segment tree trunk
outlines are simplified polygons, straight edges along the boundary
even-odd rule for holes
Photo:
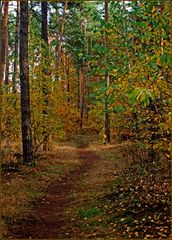
[[[3,71],[2,66],[3,68],[2,59],[2,41],[3,27],[2,12],[2,1],[0,1],[0,106],[3,106],[2,105],[2,96],[3,90],[2,92],[3,80]],[[2,107],[1,107],[0,112],[0,121],[2,124],[2,115],[3,117],[2,111]],[[0,130],[2,133],[1,129],[2,125],[0,123]],[[0,135],[0,142],[2,139],[2,135]]]
[[[84,80],[83,71],[83,67],[81,66],[79,70],[79,94],[80,100],[79,100],[80,116],[80,131],[82,131],[83,121],[83,115],[84,111],[83,113],[84,107]]]
[[[64,4],[63,17],[62,15],[61,24],[61,29],[59,43],[56,47],[56,63],[57,75],[58,80],[59,78],[59,66],[61,58],[61,50],[63,41],[64,27],[66,14],[67,8],[67,0],[66,0]]]
[[[32,22],[33,12],[33,2],[34,1],[30,0],[30,4],[29,15],[30,18],[29,21]]]
[[[105,126],[104,129],[105,139],[105,143],[110,143],[110,115],[109,111],[108,96],[109,93],[107,93],[105,99],[105,124],[104,122]],[[105,0],[105,22],[108,23],[108,0]],[[106,79],[106,87],[108,88],[110,84],[110,79],[108,71],[107,72],[105,77]],[[105,43],[104,43],[107,48],[108,46],[108,37],[106,29],[105,30]]]
[[[42,47],[43,49],[42,57],[43,77],[43,90],[42,88],[44,100],[45,105],[45,109],[43,109],[43,115],[44,123],[43,130],[44,128],[42,135],[43,133],[43,150],[46,151],[48,150],[48,139],[49,133],[47,133],[46,126],[46,121],[48,113],[48,97],[47,99],[48,90],[46,82],[46,77],[48,73],[47,68],[47,62],[48,48],[47,50],[48,44],[48,5],[46,0],[45,2],[41,2],[42,20],[42,39],[44,42]]]
[[[123,35],[124,39],[126,35],[126,29],[127,31],[126,27],[126,23],[123,19]],[[126,8],[125,4],[125,0],[122,0],[123,9],[122,13],[123,11],[123,17],[125,17]],[[131,75],[132,58],[128,63],[129,74],[130,73]],[[127,47],[126,50],[126,56],[129,56],[129,52]]]
[[[2,1],[0,1],[0,94],[2,94],[3,78],[3,47],[2,49],[3,45],[2,47],[3,43],[3,26],[2,11]],[[1,96],[0,98],[1,100]]]
[[[79,111],[80,109],[80,69],[78,65],[77,70],[77,75],[78,79],[77,84],[77,105]]]
[[[17,77],[18,63],[18,56],[19,52],[18,54],[19,44],[19,31],[20,15],[20,2],[21,1],[17,0],[17,12],[16,21],[15,36],[15,40],[14,55],[14,71],[12,80],[13,86],[13,93],[16,93],[17,92],[16,81]]]
[[[48,44],[48,10],[47,1],[42,1],[41,3],[42,19],[42,39],[46,42],[44,43]]]
[[[89,65],[86,59],[84,59],[84,105],[87,119],[88,121],[88,110],[89,112],[88,103],[89,93],[88,89],[89,77],[88,78]],[[89,46],[88,39],[87,30],[87,26],[85,22],[84,23],[84,39],[86,54],[89,55]]]
[[[87,117],[88,120],[88,106],[87,108],[88,102],[87,103],[88,95],[88,78],[87,74],[88,72],[89,66],[86,59],[83,59],[83,91],[82,89],[83,95],[83,101],[82,99],[83,103],[84,109],[82,109],[83,113],[82,112],[82,116],[84,112],[85,113]],[[84,37],[84,49],[87,55],[89,54],[88,49],[88,44],[87,27],[87,22],[88,21],[84,20],[80,22],[81,27]],[[83,10],[83,14],[84,16],[84,12]]]
[[[5,74],[5,84],[7,88],[9,85],[9,66],[8,51],[8,15],[9,1],[5,1],[4,4],[4,35],[3,33],[4,37],[4,43],[5,59],[4,63],[5,65],[5,70],[4,68]]]
[[[4,80],[4,74],[5,58],[5,49],[4,34],[4,16],[2,13],[1,20],[1,33],[2,31],[1,40],[1,62],[0,60],[1,64],[1,85],[3,88]],[[4,6],[4,1],[2,1],[1,4],[1,11],[3,10]]]
[[[23,156],[23,163],[27,165],[31,163],[33,161],[32,150],[32,142],[31,127],[30,106],[30,102],[29,81],[29,72],[28,51],[28,2],[26,1],[21,1],[20,6],[21,4],[20,21],[20,77],[21,97],[21,120],[22,136]]]
[[[69,105],[70,102],[70,55],[69,57],[66,53],[66,68],[67,82],[67,90],[68,96],[67,101]]]

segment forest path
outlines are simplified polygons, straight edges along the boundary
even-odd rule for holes
[[[93,166],[95,162],[100,162],[100,156],[96,155],[95,151],[91,150],[88,148],[76,148],[77,153],[79,161],[79,163],[74,170],[70,172],[65,176],[60,179],[55,179],[54,181],[47,190],[45,196],[34,203],[31,213],[26,219],[22,219],[16,222],[9,230],[8,239],[14,238],[21,239],[61,239],[70,237],[75,235],[73,228],[71,224],[70,220],[73,216],[66,217],[65,210],[68,206],[72,204],[70,198],[74,192],[77,192],[77,183],[84,179],[85,174],[89,173]],[[81,188],[80,191],[84,191]],[[84,190],[87,191],[87,189]]]
[[[41,184],[46,186],[44,193],[40,198],[34,199],[29,214],[23,215],[19,213],[8,225],[8,232],[3,239],[57,239],[62,240],[66,239],[76,240],[93,239],[97,240],[104,239],[139,239],[149,239],[149,237],[153,239],[170,239],[171,227],[171,213],[170,209],[171,199],[170,188],[171,184],[169,170],[170,169],[158,168],[155,164],[145,163],[144,169],[138,160],[137,151],[133,151],[134,145],[127,143],[106,145],[92,145],[81,148],[74,146],[57,146],[53,152],[41,157],[39,165],[43,165],[47,164],[44,172],[47,181],[42,181],[41,178],[33,178],[31,183],[37,185]],[[61,174],[56,175],[56,171],[62,169]],[[36,174],[41,174],[40,168]],[[25,178],[24,181],[28,181],[29,178]],[[50,168],[54,170],[49,172]],[[68,171],[64,171],[67,167]],[[18,201],[18,194],[16,197]]]

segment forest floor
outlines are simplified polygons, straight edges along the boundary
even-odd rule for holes
[[[92,239],[170,239],[171,228],[170,199],[170,176],[168,171],[164,170],[161,164],[157,163],[149,164],[149,168],[145,165],[140,164],[135,153],[136,159],[131,155],[132,143],[104,145],[89,145],[81,143],[80,147],[68,145],[54,146],[53,152],[48,152],[38,157],[36,166],[27,168],[22,166],[16,171],[4,171],[2,181],[2,212],[4,224],[2,239]]]

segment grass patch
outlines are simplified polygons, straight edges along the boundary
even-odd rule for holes
[[[62,171],[62,168],[64,168],[64,166],[60,166],[59,164],[57,165],[49,165],[47,169],[47,173],[50,174],[56,175],[60,175]]]
[[[90,207],[90,208],[79,210],[78,211],[79,214],[81,218],[91,218],[96,216],[100,214],[101,212],[99,208],[95,207]]]
[[[114,181],[114,185],[119,186],[123,183],[123,178],[120,176],[118,176]]]
[[[44,194],[45,193],[40,191],[34,190],[31,189],[29,193],[29,197],[33,198],[31,199],[36,199],[42,197]]]

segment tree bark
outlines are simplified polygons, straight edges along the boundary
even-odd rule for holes
[[[19,47],[19,31],[20,15],[20,2],[21,1],[17,0],[17,12],[16,21],[15,36],[15,40],[14,55],[14,71],[12,80],[13,86],[13,93],[16,93],[17,91],[16,81],[17,77],[18,65],[18,59],[19,51],[18,53]]]
[[[61,29],[59,43],[56,47],[56,63],[57,75],[58,80],[59,78],[59,66],[61,58],[61,51],[63,40],[64,29],[65,21],[66,14],[67,8],[67,0],[66,0],[64,4],[63,17],[62,15],[61,24]]]
[[[105,99],[105,119],[104,126],[105,124],[104,129],[105,139],[105,143],[110,143],[110,115],[109,111],[108,96],[109,93],[107,93]],[[105,23],[108,23],[108,0],[105,0]],[[105,77],[106,79],[106,87],[108,88],[110,84],[110,79],[108,71],[107,72]],[[108,48],[108,37],[106,29],[105,30],[105,43],[104,43],[107,48]]]
[[[8,51],[8,13],[9,5],[9,1],[5,1],[4,4],[5,4],[4,7],[4,40],[5,56],[5,84],[7,88],[9,85],[9,66]]]
[[[2,106],[2,95],[3,91],[2,92],[3,74],[2,76],[3,71],[1,70],[3,70],[2,67],[3,66],[2,63],[2,39],[3,27],[2,12],[2,1],[0,1],[0,106]],[[2,111],[2,107],[0,109],[0,122],[2,123],[2,115],[3,117]],[[0,126],[0,131],[2,134],[2,125],[1,123]],[[0,143],[3,141],[1,141],[2,139],[2,135],[1,133],[0,136]],[[1,147],[1,143],[0,145]]]
[[[80,69],[78,65],[77,70],[77,79],[78,77],[77,86],[77,107],[79,111],[80,109]]]
[[[43,89],[42,87],[43,95],[44,99],[45,107],[43,110],[43,115],[44,123],[43,130],[44,128],[42,135],[43,133],[43,150],[46,151],[48,150],[48,142],[49,134],[46,129],[46,121],[48,113],[48,100],[47,96],[48,92],[48,88],[46,82],[46,77],[48,73],[47,68],[48,70],[47,62],[48,48],[48,5],[46,0],[45,2],[41,2],[42,20],[41,22],[42,26],[42,31],[41,33],[42,39],[44,42],[42,48],[43,49],[42,56],[42,64],[43,70],[42,68],[43,74]]]
[[[2,6],[2,1],[0,1],[0,94],[2,94],[3,78],[3,23],[2,14],[2,10],[3,4]],[[1,101],[1,96],[0,99]]]
[[[66,55],[66,69],[67,83],[67,91],[68,95],[67,99],[68,105],[70,102],[70,57],[67,53]]]
[[[21,6],[20,19],[20,77],[21,97],[21,120],[22,136],[23,156],[23,163],[27,165],[29,164],[33,161],[32,148],[32,141],[31,126],[30,105],[30,101],[29,80],[29,72],[28,51],[28,2],[26,1],[21,1],[20,6]]]
[[[80,116],[80,131],[82,131],[83,122],[84,110],[84,80],[83,71],[83,67],[81,66],[79,70],[79,97],[80,101],[79,99]]]
[[[48,9],[47,2],[48,1],[42,1],[41,3],[42,19],[42,39],[46,42],[44,43],[48,44],[48,19],[47,21],[48,17],[48,12],[47,7]]]
[[[7,1],[2,1],[2,2],[4,9],[4,15],[2,19],[3,19],[2,22],[3,20],[2,29],[2,40],[1,50],[2,52],[1,57],[1,61],[2,77],[2,84],[6,83],[5,82],[5,69],[7,56],[6,54],[8,47],[8,26],[7,28],[8,22],[8,6],[9,2]]]

